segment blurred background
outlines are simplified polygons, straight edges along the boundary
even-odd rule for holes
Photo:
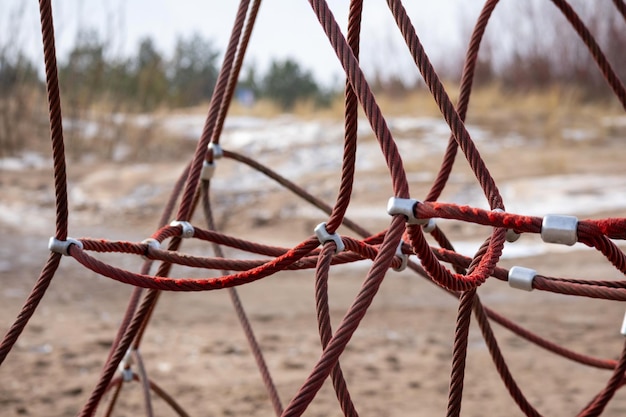
[[[118,161],[130,158],[159,157],[165,146],[156,133],[160,119],[175,110],[206,112],[236,12],[237,2],[185,1],[58,0],[54,4],[59,71],[69,156],[75,159],[86,155]],[[483,44],[476,75],[475,116],[488,117],[490,103],[512,103],[508,107],[521,106],[533,96],[529,111],[564,109],[573,112],[580,107],[593,106],[604,113],[619,109],[588,52],[557,8],[547,1],[503,2],[496,9]],[[284,113],[341,117],[342,71],[307,1],[276,0],[263,3],[243,70],[233,112],[266,117]],[[0,157],[16,157],[27,149],[37,153],[47,130],[47,112],[44,97],[43,61],[37,3],[17,0],[0,0]],[[436,113],[387,8],[384,2],[367,3],[364,9],[361,62],[372,87],[387,111],[407,114]],[[438,73],[454,96],[460,77],[467,42],[482,3],[448,0],[437,2],[409,2],[406,7]],[[623,79],[626,74],[625,23],[610,2],[590,2],[579,0],[572,2]],[[348,0],[330,2],[330,6],[345,30]],[[116,152],[120,141],[141,152]],[[540,132],[547,140],[561,132]]]

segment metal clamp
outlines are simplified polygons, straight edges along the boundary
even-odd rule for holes
[[[63,254],[61,255],[69,256],[69,247],[73,244],[77,246],[82,250],[84,245],[79,240],[68,237],[65,241],[61,241],[55,237],[51,237],[48,244],[48,249],[53,252]]]
[[[578,220],[576,216],[558,215],[546,215],[542,220],[541,236],[542,240],[547,243],[556,243],[572,246],[578,241],[577,232]]]
[[[510,287],[527,291],[532,291],[533,287],[532,285],[537,272],[532,269],[518,266],[514,266],[509,270],[508,277],[508,282]]]
[[[208,146],[208,150],[212,151],[213,159],[219,159],[223,157],[223,150],[220,144],[216,143],[210,142]]]
[[[507,229],[505,237],[505,240],[510,243],[512,243],[516,241],[520,238],[521,234],[516,232],[512,229]],[[496,212],[505,213],[505,211],[504,210],[500,208],[496,208],[491,211]]]
[[[392,215],[403,214],[407,219],[407,223],[410,224],[428,225],[429,219],[418,219],[415,215],[414,209],[415,205],[419,203],[419,201],[414,199],[408,199],[392,197],[388,200],[387,209],[388,214]]]
[[[437,227],[436,220],[433,218],[429,218],[427,223],[422,226],[424,234],[425,233],[430,233]]]
[[[328,233],[326,227],[326,223],[322,222],[315,227],[314,231],[317,237],[321,244],[324,244],[329,241],[334,241],[336,245],[335,253],[337,254],[345,250],[345,246],[340,236],[336,233],[332,234],[332,235]]]
[[[144,260],[148,260],[149,258],[147,257],[149,249],[150,248],[156,249],[160,249],[161,247],[161,243],[157,240],[153,238],[147,238],[140,243],[148,245],[142,257]]]
[[[409,255],[402,252],[402,247],[405,242],[401,240],[396,250],[396,254],[395,255],[401,259],[401,265],[397,268],[393,268],[394,270],[399,272],[405,270],[408,264]]]
[[[175,220],[170,223],[171,227],[181,226],[182,230],[181,237],[184,238],[188,238],[193,237],[194,233],[194,228],[189,222],[185,221],[179,221]]]
[[[215,171],[216,165],[215,161],[211,162],[209,162],[205,160],[202,167],[201,173],[200,175],[202,180],[206,180],[207,181],[211,180],[213,176]]]
[[[505,238],[507,242],[511,243],[515,242],[520,238],[521,234],[512,229],[507,229],[506,233]]]
[[[131,349],[128,349],[125,354],[118,367],[118,369],[121,373],[124,382],[129,382],[133,380],[133,372],[131,368],[132,360],[132,353]]]

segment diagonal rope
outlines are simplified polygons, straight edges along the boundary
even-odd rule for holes
[[[152,239],[161,244],[169,240],[164,250],[145,243],[115,242],[102,239],[81,239],[79,244],[68,246],[67,253],[81,264],[103,276],[136,286],[96,385],[78,415],[93,416],[107,390],[114,390],[105,415],[112,415],[123,381],[113,377],[129,348],[134,353],[139,371],[132,378],[142,383],[146,415],[154,415],[152,393],[156,394],[181,416],[187,415],[179,404],[151,380],[138,350],[162,291],[205,291],[228,288],[233,304],[254,355],[276,415],[302,416],[329,375],[345,416],[358,416],[338,360],[374,299],[389,268],[405,265],[459,299],[447,415],[459,416],[461,409],[470,318],[472,309],[495,366],[512,398],[526,416],[540,416],[523,394],[509,370],[488,319],[548,351],[585,365],[613,371],[604,388],[590,400],[579,416],[599,416],[626,381],[626,344],[618,360],[595,358],[566,349],[535,334],[481,304],[475,289],[490,277],[507,282],[509,271],[498,266],[507,228],[520,233],[540,234],[543,226],[541,218],[497,211],[505,206],[495,182],[464,124],[469,104],[478,52],[488,23],[498,1],[487,0],[474,27],[466,55],[457,108],[452,103],[434,69],[400,0],[387,0],[388,6],[412,57],[451,131],[441,166],[425,202],[414,204],[412,217],[422,220],[444,218],[493,228],[490,236],[472,259],[454,252],[452,243],[439,226],[429,232],[441,248],[431,247],[420,225],[405,225],[405,216],[394,216],[388,229],[373,234],[346,216],[355,180],[355,166],[358,137],[358,106],[362,107],[386,161],[395,197],[409,198],[409,187],[402,157],[359,63],[362,0],[351,0],[345,38],[325,0],[310,0],[311,7],[346,73],[343,156],[338,197],[332,207],[288,179],[248,157],[225,150],[224,156],[261,172],[330,216],[327,229],[332,236],[342,225],[360,235],[362,239],[338,236],[346,251],[333,255],[337,242],[320,246],[314,235],[291,248],[274,247],[216,232],[212,216],[208,180],[199,187],[203,161],[214,162],[209,142],[218,145],[261,2],[241,0],[202,134],[193,157],[174,190]],[[285,270],[316,269],[316,306],[322,355],[284,411],[268,367],[234,287],[268,277]],[[56,240],[67,240],[68,216],[66,167],[51,4],[49,0],[40,0],[40,11],[52,148],[56,205]],[[328,283],[331,266],[372,259],[373,263],[356,298],[333,334],[330,322]],[[577,221],[575,240],[601,253],[619,271],[626,275],[626,255],[614,240],[626,240],[626,218],[609,218]],[[626,302],[626,280],[561,278],[535,274],[531,289],[573,296]],[[491,210],[437,202],[450,176],[457,150],[461,149],[485,195]],[[551,0],[584,43],[617,99],[626,109],[626,89],[588,28],[566,0]],[[62,254],[52,252],[20,313],[0,344],[0,365],[5,359],[45,294],[59,264]],[[166,225],[180,197],[177,220],[190,221],[200,199],[205,209],[209,231],[195,226],[191,238],[214,245],[216,258],[193,256],[180,252],[184,227]],[[133,273],[99,260],[88,252],[115,252],[148,258],[140,273]],[[175,279],[167,277],[176,264],[212,271],[223,271],[221,276]],[[272,259],[225,259],[221,246],[228,246]],[[410,238],[410,249],[419,256],[422,267],[407,259],[409,244],[400,244],[403,236]],[[622,0],[612,0],[616,10],[626,19],[626,7]],[[155,274],[149,274],[153,260],[161,262]],[[455,273],[441,265],[448,262]]]

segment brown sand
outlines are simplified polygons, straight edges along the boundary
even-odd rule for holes
[[[421,277],[405,272],[389,272],[373,305],[340,360],[354,401],[362,416],[445,416],[457,301]],[[86,400],[104,362],[132,288],[88,272],[71,258],[64,258],[45,299],[0,370],[0,416],[74,416]],[[193,416],[272,416],[271,406],[226,292],[163,293],[141,349],[149,374]],[[292,397],[321,355],[315,317],[312,272],[287,272],[238,288],[284,404]],[[619,303],[512,290],[503,282],[492,280],[478,290],[483,303],[544,337],[576,351],[604,358],[616,358],[625,342],[619,331],[625,307]],[[53,210],[49,170],[24,173],[2,172],[3,201],[22,221],[21,226],[0,222],[0,261],[0,330],[3,334],[14,319],[47,257],[47,238],[53,234]],[[548,353],[494,324],[496,335],[513,374],[529,401],[545,416],[573,416],[586,405],[610,377],[610,371],[592,369]],[[475,323],[472,323],[462,412],[464,416],[523,416],[502,384]],[[281,224],[277,209],[291,196],[278,192],[256,197],[251,206],[231,212],[239,218],[220,216],[225,231],[265,243],[292,245],[309,236],[316,222],[308,218],[290,218],[288,224]],[[165,193],[158,193],[141,208],[118,210],[92,204],[71,207],[71,236],[86,236],[139,241],[151,234]],[[623,279],[602,256],[588,249],[501,262],[504,268],[518,263],[557,276],[612,279]],[[87,171],[87,167],[73,166],[72,184],[88,186],[106,202],[106,193],[122,193],[147,179],[105,164],[99,170]],[[368,263],[332,269],[330,285],[331,308],[335,327],[353,299],[367,273]],[[114,416],[144,415],[139,384],[126,384]],[[338,416],[342,414],[328,382],[304,415],[311,416]],[[608,416],[626,416],[626,393],[620,390],[604,414]],[[181,165],[165,163],[156,170],[162,174],[154,181],[171,185]],[[130,270],[137,270],[141,260],[128,256],[111,256],[102,258]],[[96,182],[92,173],[118,170],[125,176],[120,189],[113,180]],[[191,252],[208,254],[208,247],[195,241],[183,247]],[[157,399],[154,406],[158,416],[176,415]],[[202,272],[178,269],[176,275],[203,276]],[[366,226],[375,231],[383,227],[386,221],[376,220]],[[375,197],[369,194],[360,197],[364,202]],[[384,206],[388,193],[378,196]],[[452,235],[464,233],[453,228]]]

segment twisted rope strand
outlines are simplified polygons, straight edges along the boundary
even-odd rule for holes
[[[511,396],[526,416],[541,416],[527,400],[509,370],[490,325],[489,318],[532,343],[580,364],[613,371],[604,388],[584,407],[579,416],[599,416],[626,381],[626,342],[618,360],[596,358],[566,349],[535,334],[481,304],[476,288],[491,277],[507,282],[509,271],[498,266],[507,228],[520,233],[541,233],[542,218],[504,212],[504,203],[495,182],[464,124],[469,105],[478,55],[486,29],[498,0],[487,0],[475,24],[465,57],[458,103],[455,108],[428,57],[401,0],[387,0],[387,4],[410,53],[451,132],[439,171],[424,202],[415,205],[413,215],[419,219],[441,218],[492,227],[492,232],[472,259],[454,252],[453,244],[439,225],[430,232],[440,248],[430,246],[420,225],[406,225],[404,216],[392,217],[389,229],[373,233],[346,217],[354,188],[359,104],[363,109],[387,164],[395,197],[409,198],[409,186],[401,154],[359,63],[362,0],[351,0],[345,38],[325,0],[310,0],[310,4],[345,72],[344,127],[342,165],[339,190],[333,207],[262,164],[230,150],[223,155],[262,173],[328,215],[327,230],[333,235],[342,225],[361,236],[361,240],[341,235],[346,251],[334,255],[335,242],[321,245],[317,237],[311,236],[292,248],[266,245],[216,232],[207,181],[199,182],[203,161],[213,162],[214,154],[206,148],[210,142],[218,145],[259,9],[261,0],[241,0],[205,122],[192,159],[175,186],[152,238],[161,243],[169,240],[167,248],[157,249],[149,244],[101,239],[80,239],[81,245],[70,245],[67,250],[79,263],[101,275],[136,286],[96,384],[78,416],[93,416],[107,390],[114,390],[105,415],[112,415],[123,381],[113,376],[129,348],[134,353],[138,368],[132,379],[142,382],[146,416],[154,415],[151,392],[160,396],[180,417],[188,414],[149,377],[138,350],[162,291],[204,291],[227,288],[265,384],[276,415],[298,416],[304,413],[329,375],[344,415],[354,417],[358,415],[338,360],[369,308],[389,268],[400,268],[403,255],[417,254],[423,267],[410,260],[403,264],[460,300],[452,359],[447,416],[460,416],[471,311],[473,310],[495,366]],[[284,411],[274,382],[235,287],[284,271],[316,268],[315,300],[322,353],[313,369]],[[65,153],[51,1],[39,0],[54,174],[56,239],[67,241],[68,205]],[[334,333],[330,321],[328,282],[331,266],[366,260],[373,261],[362,287]],[[626,254],[614,240],[626,240],[626,218],[579,220],[576,240],[600,252],[621,273],[626,275]],[[626,280],[560,278],[536,274],[531,288],[552,293],[607,300],[626,301]],[[490,210],[436,201],[447,183],[460,147],[489,203]],[[626,89],[595,39],[567,0],[552,0],[587,48],[614,94],[626,110]],[[42,299],[60,263],[61,254],[52,252],[19,314],[0,344],[0,365],[4,361]],[[213,245],[216,257],[192,256],[181,252],[183,226],[166,226],[180,197],[176,220],[189,221],[201,200],[209,230],[194,226],[193,238]],[[121,253],[148,258],[139,273],[133,273],[91,257],[88,251]],[[175,279],[167,277],[174,264],[220,271],[220,277]],[[271,259],[225,259],[223,246]],[[626,4],[621,0],[611,1],[626,21]],[[155,274],[149,274],[153,260],[162,261]],[[442,263],[449,263],[456,273],[450,272]],[[400,241],[404,235],[411,244]]]

